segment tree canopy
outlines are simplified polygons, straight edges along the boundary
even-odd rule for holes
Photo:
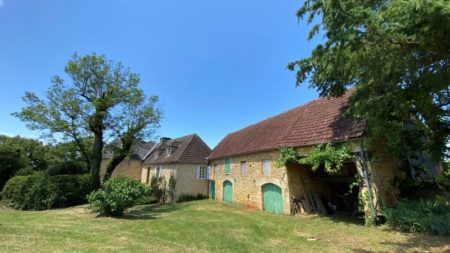
[[[103,55],[99,56],[95,54],[82,56],[74,54],[65,67],[65,72],[71,79],[70,83],[65,82],[61,76],[54,76],[45,98],[39,98],[34,92],[27,92],[23,98],[27,105],[22,111],[14,114],[25,122],[29,128],[40,131],[47,137],[71,140],[77,145],[82,156],[88,165],[94,184],[98,187],[100,183],[100,168],[105,139],[120,139],[123,143],[120,154],[128,152],[129,148],[128,141],[137,138],[150,138],[150,134],[158,127],[162,112],[156,105],[158,98],[155,96],[147,97],[139,87],[140,79],[139,75],[124,67],[122,63],[109,60]]]
[[[349,110],[356,118],[366,123],[366,133],[370,140],[384,140],[390,149],[402,158],[413,160],[418,151],[429,154],[437,161],[441,160],[447,149],[446,144],[449,140],[450,122],[450,0],[402,0],[398,1],[380,0],[361,1],[347,0],[306,0],[296,15],[312,26],[308,39],[323,35],[325,40],[315,48],[310,56],[288,64],[288,68],[297,71],[297,85],[309,81],[309,86],[318,90],[321,96],[341,96],[348,88],[353,88]]]

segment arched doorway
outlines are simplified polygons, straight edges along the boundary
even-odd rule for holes
[[[270,183],[269,183],[262,186],[263,206],[264,210],[268,212],[278,214],[282,214],[283,212],[283,203],[282,192],[281,188],[274,184]]]
[[[228,180],[223,182],[223,200],[227,202],[233,202],[233,184],[229,181]]]

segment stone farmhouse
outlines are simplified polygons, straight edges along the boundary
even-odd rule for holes
[[[150,142],[143,142],[135,141],[131,147],[130,151],[130,155],[126,157],[123,161],[116,166],[111,176],[112,178],[116,178],[120,176],[125,176],[130,177],[139,181],[141,177],[141,172],[143,164],[144,158],[155,145],[154,143]],[[113,156],[113,152],[107,148],[103,155],[100,172],[102,179],[105,172],[106,168]],[[120,145],[118,141],[116,141],[109,145]]]
[[[368,185],[361,184],[349,194],[350,184],[355,181],[355,176],[366,171],[370,182],[370,189],[376,208],[385,205],[391,205],[398,199],[399,191],[394,185],[394,179],[401,176],[399,161],[387,153],[383,145],[361,145],[364,138],[364,125],[344,115],[350,93],[338,98],[320,98],[227,135],[212,151],[208,158],[210,167],[210,198],[218,200],[237,203],[274,213],[292,214],[310,212],[326,213],[332,211],[355,211],[358,204],[358,194],[368,195]],[[291,165],[279,168],[275,166],[275,162],[280,156],[280,147],[292,147],[303,157],[316,145],[324,143],[340,143],[347,142],[355,157],[344,163],[343,169],[339,173],[330,175],[320,168],[314,172],[309,165]],[[369,208],[365,202],[365,212]]]
[[[212,151],[205,142],[196,134],[192,134],[186,136],[173,139],[167,138],[161,138],[159,143],[155,145],[145,158],[142,167],[140,181],[146,184],[150,184],[152,176],[158,179],[163,179],[165,186],[172,175],[176,179],[176,184],[173,199],[170,201],[176,201],[182,195],[188,195],[195,196],[200,195],[208,197],[207,164],[207,158]]]

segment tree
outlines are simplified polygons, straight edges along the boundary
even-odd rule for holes
[[[34,170],[46,170],[49,164],[48,158],[49,154],[51,148],[40,141],[33,139],[20,137],[20,136],[11,137],[0,135],[0,146],[4,146],[9,148],[17,152],[21,157],[20,159],[26,164],[22,167],[28,167]]]
[[[104,179],[109,179],[116,166],[126,157],[130,154],[130,150],[135,141],[144,139],[147,136],[151,136],[155,128],[159,123],[161,115],[157,108],[155,111],[155,104],[157,101],[157,97],[151,97],[148,103],[145,103],[145,97],[142,92],[138,92],[135,94],[129,94],[130,96],[126,101],[126,106],[122,107],[122,112],[115,115],[110,126],[115,135],[119,137],[120,141],[120,145],[116,146],[112,144],[111,148],[113,149],[113,156],[106,168]]]
[[[389,149],[412,165],[411,161],[420,152],[432,156],[436,161],[440,161],[448,148],[445,144],[449,142],[450,124],[450,2],[446,0],[423,0],[401,1],[375,0],[368,1],[340,0],[306,0],[296,15],[301,19],[306,18],[308,24],[313,24],[308,39],[324,33],[326,39],[315,48],[309,57],[290,63],[287,68],[297,71],[297,86],[308,80],[310,87],[316,88],[322,96],[341,96],[349,87],[354,87],[350,100],[349,110],[356,118],[366,123],[366,134],[370,140],[384,140],[388,145]]]
[[[158,97],[152,97],[148,100],[142,90],[137,87],[140,81],[139,75],[132,72],[121,63],[115,63],[109,60],[104,56],[91,55],[81,56],[74,54],[65,67],[65,72],[72,80],[71,85],[66,85],[63,79],[59,76],[53,77],[52,82],[45,99],[41,99],[31,92],[27,92],[23,99],[28,104],[21,112],[13,114],[26,122],[28,127],[34,130],[40,130],[49,137],[58,138],[67,138],[75,142],[89,167],[93,182],[96,188],[100,186],[100,168],[105,139],[123,133],[127,133],[129,129],[138,129],[129,133],[129,138],[134,138],[146,128],[157,127],[161,114],[161,110],[154,107]],[[138,121],[125,120],[127,114],[134,114],[126,109],[132,108],[130,105],[143,110],[153,112],[145,114],[153,120]],[[88,145],[84,140],[92,138],[92,145]],[[122,120],[123,125],[118,125],[117,120]],[[121,138],[124,136],[115,136]]]
[[[7,181],[19,170],[26,167],[27,163],[24,157],[21,153],[21,151],[10,146],[4,145],[0,145],[0,191]]]

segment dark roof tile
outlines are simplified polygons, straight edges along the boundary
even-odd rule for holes
[[[320,98],[288,111],[262,121],[230,134],[225,137],[213,150],[208,159],[215,159],[230,156],[249,153],[276,149],[282,147],[291,147],[306,146],[329,142],[341,141],[360,137],[363,133],[364,129],[364,124],[357,122],[352,118],[344,114],[351,91],[349,91],[341,97]]]
[[[200,137],[195,134],[191,134],[183,137],[168,140],[164,143],[158,143],[150,152],[145,159],[144,164],[156,164],[179,163],[206,163],[206,158],[210,155],[211,149],[203,141]],[[166,155],[169,148],[171,151],[170,155]],[[158,155],[155,154],[158,152]]]

